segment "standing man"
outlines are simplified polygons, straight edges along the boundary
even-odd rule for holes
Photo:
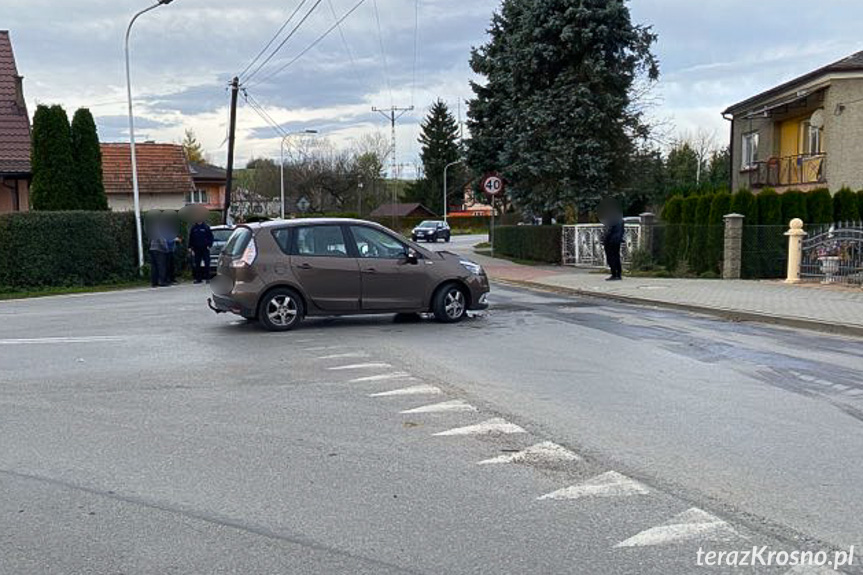
[[[165,238],[161,223],[157,221],[148,226],[149,248],[151,275],[151,283],[152,287],[164,287],[169,285],[168,270],[168,259],[169,253],[168,243]]]
[[[189,248],[193,256],[193,275],[195,284],[199,284],[206,280],[209,284],[210,274],[210,249],[214,242],[214,238],[211,228],[200,216],[198,220],[190,230],[189,239]]]
[[[611,275],[606,281],[618,281],[622,280],[621,246],[624,238],[625,226],[621,210],[616,206],[609,204],[601,208],[599,217],[604,226],[603,243],[607,262],[610,269]]]

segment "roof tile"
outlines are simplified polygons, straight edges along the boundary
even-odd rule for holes
[[[195,189],[191,171],[182,146],[172,144],[136,143],[136,154],[140,194],[150,194],[185,193]],[[107,143],[101,145],[103,169],[103,178],[107,194],[133,194],[131,169],[130,148],[129,143]]]
[[[0,31],[0,173],[30,173],[31,169],[30,159],[31,141],[30,124],[26,106],[19,106],[17,94],[19,77],[10,37],[8,31]]]

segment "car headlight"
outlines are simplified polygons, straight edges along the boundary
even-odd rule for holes
[[[470,261],[465,260],[461,260],[460,263],[467,271],[474,275],[481,275],[483,270],[480,265]]]

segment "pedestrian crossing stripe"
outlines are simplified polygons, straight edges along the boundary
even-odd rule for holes
[[[370,394],[369,397],[378,398],[421,395],[439,395],[443,394],[442,390],[434,386],[428,385],[417,385],[413,386],[389,391]]]
[[[524,429],[501,418],[493,418],[479,424],[464,427],[456,428],[443,432],[435,433],[434,436],[458,436],[481,435],[512,434],[527,433]]]
[[[520,463],[552,463],[572,461],[581,461],[581,457],[561,446],[552,442],[541,442],[516,453],[508,454],[480,461],[478,465]]]
[[[447,412],[474,412],[479,411],[475,407],[461,400],[451,400],[406,410],[399,412],[403,414],[442,413]]]

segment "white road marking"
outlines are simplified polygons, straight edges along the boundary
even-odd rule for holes
[[[441,389],[430,385],[418,385],[410,387],[384,392],[370,394],[369,397],[388,397],[403,396],[426,395],[442,395],[443,393]]]
[[[43,338],[21,339],[4,339],[0,340],[0,345],[27,345],[50,344],[65,344],[88,343],[104,343],[125,341],[125,337],[109,336],[91,336],[89,337],[55,337]]]
[[[541,496],[538,500],[572,500],[587,497],[615,497],[648,494],[649,490],[643,485],[615,471],[610,471],[576,485],[572,486]]]
[[[479,411],[475,407],[461,400],[451,400],[407,410],[399,412],[403,414],[440,413],[449,412],[474,412]]]
[[[740,536],[728,523],[698,508],[690,508],[690,509],[674,517],[664,524],[646,530],[616,545],[615,548],[654,546],[696,540],[726,541]]]
[[[312,347],[307,347],[301,348],[301,351],[312,352],[324,352],[334,350],[342,350],[345,348],[342,346],[316,346]]]
[[[362,377],[350,380],[351,383],[377,382],[382,381],[399,380],[403,379],[414,380],[416,379],[410,373],[404,372],[393,372],[393,373],[370,376]]]
[[[372,362],[370,363],[354,364],[332,367],[328,368],[329,370],[334,371],[362,370],[369,369],[381,369],[390,368],[393,366],[389,363],[377,362]]]
[[[552,442],[543,442],[516,453],[508,454],[478,462],[479,465],[494,464],[525,463],[550,463],[572,461],[578,461],[583,458],[561,446]]]
[[[368,357],[368,354],[364,352],[352,352],[348,353],[344,353],[328,355],[318,357],[315,359],[322,360],[342,359],[357,358],[361,358]]]
[[[443,432],[435,433],[434,436],[459,436],[478,435],[501,434],[512,434],[527,433],[524,429],[501,418],[494,418],[481,423],[464,427],[456,428]]]

